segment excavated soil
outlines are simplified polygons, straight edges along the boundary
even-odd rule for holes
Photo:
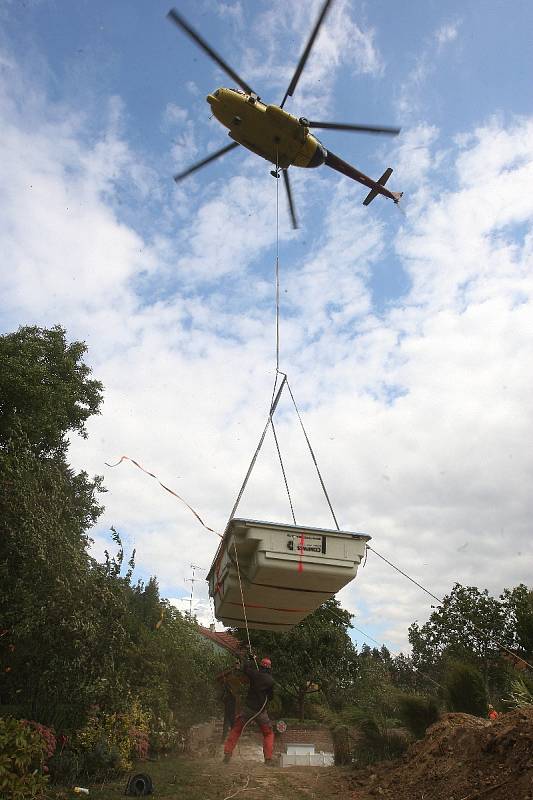
[[[494,722],[459,713],[446,714],[426,732],[425,738],[413,744],[402,759],[377,765],[360,772],[352,778],[350,800],[374,800],[378,797],[388,800],[490,800],[533,800],[533,708],[518,710],[502,715]]]

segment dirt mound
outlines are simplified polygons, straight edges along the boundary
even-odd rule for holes
[[[390,800],[483,800],[533,800],[533,709],[523,709],[504,714],[493,722],[464,714],[447,714],[427,730],[425,738],[413,744],[401,760],[373,766],[359,773],[352,781],[352,800],[373,800],[377,797]]]

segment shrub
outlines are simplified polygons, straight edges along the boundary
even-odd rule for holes
[[[386,759],[393,759],[404,753],[409,743],[406,738],[390,728],[390,720],[379,715],[375,715],[357,706],[352,706],[347,708],[330,721],[330,725],[335,747],[335,764],[355,764],[363,766]]]
[[[527,708],[533,707],[533,691],[532,687],[527,685],[524,678],[517,678],[511,681],[511,687],[510,697],[505,701],[510,707]]]
[[[44,744],[44,751],[45,759],[47,760],[52,757],[56,749],[56,738],[53,729],[47,727],[33,720],[21,720],[22,724],[30,727],[40,735]]]
[[[160,718],[153,721],[149,735],[149,750],[155,753],[159,753],[168,752],[177,749],[179,745],[182,745],[184,737],[180,730],[174,727],[171,719],[167,722]]]
[[[389,722],[385,717],[381,720],[367,712],[359,724],[362,735],[362,739],[356,744],[353,755],[353,762],[359,766],[363,766],[384,760],[390,760],[398,757],[406,751],[409,743],[407,738],[389,727]]]
[[[449,707],[452,711],[468,713],[477,716],[485,716],[487,708],[487,695],[482,676],[478,669],[468,664],[456,662],[451,664],[448,668],[445,680]]]
[[[138,701],[133,699],[124,713],[105,713],[94,707],[84,728],[77,732],[73,742],[73,748],[80,758],[80,770],[92,774],[123,772],[131,769],[133,759],[146,757],[149,745],[148,735],[149,733],[148,716],[142,709]]]
[[[48,763],[52,780],[57,783],[68,784],[74,782],[76,778],[82,771],[80,758],[78,754],[71,749],[65,748],[57,751]]]
[[[93,742],[83,754],[83,771],[92,776],[96,776],[107,775],[122,772],[130,768],[130,763],[125,761],[121,756],[121,752],[115,744],[111,744],[106,738],[102,737]]]
[[[0,718],[0,795],[3,800],[29,800],[43,797],[45,788],[47,784],[47,777],[42,774],[46,749],[45,741],[39,732],[27,723],[10,718]]]
[[[133,754],[137,759],[142,760],[147,758],[149,750],[149,736],[146,730],[134,728],[129,731],[132,742],[132,748]]]
[[[417,738],[422,738],[427,728],[438,720],[440,715],[438,704],[435,698],[425,696],[401,694],[398,699],[398,707],[402,724]]]

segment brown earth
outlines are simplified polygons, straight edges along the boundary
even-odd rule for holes
[[[512,711],[503,715],[493,722],[464,714],[454,713],[444,715],[441,720],[429,728],[424,739],[413,744],[403,758],[394,762],[386,762],[364,770],[352,778],[350,800],[374,800],[379,797],[387,800],[479,800],[533,800],[533,708]]]

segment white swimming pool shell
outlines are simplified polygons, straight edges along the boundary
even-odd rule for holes
[[[353,579],[365,553],[366,543],[372,538],[365,534],[234,518],[229,523],[208,575],[209,593],[214,600],[216,617],[228,626],[241,627],[245,625],[235,554],[236,547],[249,628],[288,631]]]

